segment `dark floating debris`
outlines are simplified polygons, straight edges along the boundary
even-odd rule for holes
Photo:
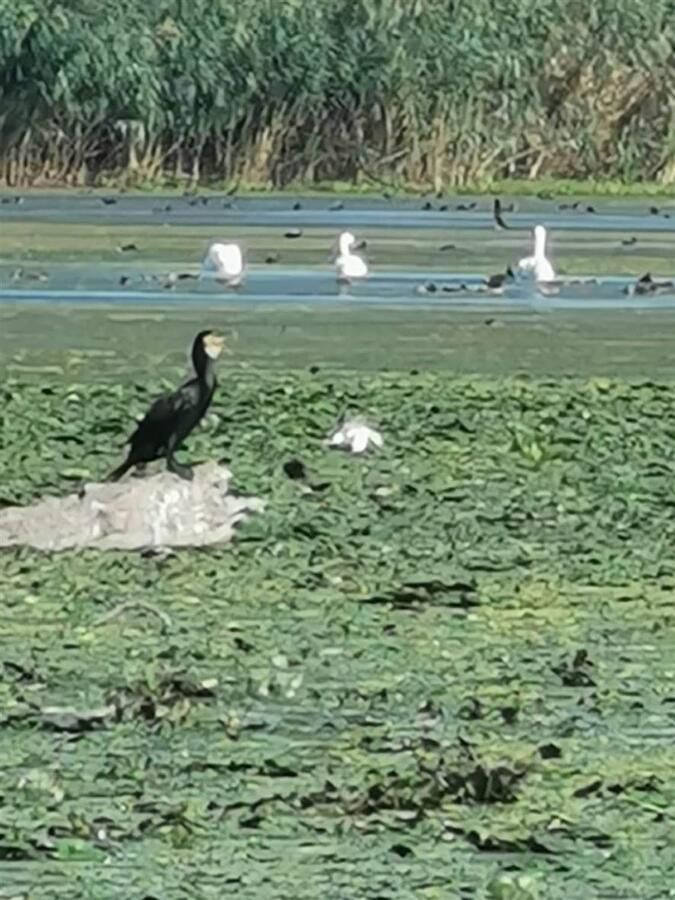
[[[298,211],[302,209],[302,205],[300,201],[295,201],[292,206],[293,211]]]
[[[431,211],[434,209],[433,205],[430,201],[426,201],[422,206],[422,210],[425,211]]]
[[[660,212],[659,208],[655,206],[651,206],[649,209],[650,214],[655,216],[660,214]]]
[[[20,196],[16,196],[12,197],[3,197],[0,201],[4,205],[10,204],[19,205],[24,202],[24,198]]]
[[[167,213],[172,211],[172,205],[168,203],[161,207],[157,207],[153,208],[153,213]]]
[[[567,210],[574,211],[578,210],[580,202],[576,201],[572,203],[562,203],[557,206],[559,211],[565,211]]]
[[[49,275],[45,272],[35,272],[27,271],[21,267],[19,267],[13,271],[11,278],[13,283],[22,279],[45,282],[48,281]]]
[[[558,665],[552,667],[553,671],[559,676],[563,685],[567,687],[591,687],[595,686],[595,682],[592,672],[594,665],[588,654],[587,650],[583,648],[577,651],[571,661],[563,658]]]
[[[624,246],[632,246],[636,244],[637,243],[637,239],[634,235],[629,238],[625,239],[620,242]]]
[[[198,280],[198,275],[187,272],[171,272],[166,276],[154,276],[158,281],[163,282],[162,285],[164,289],[174,289],[178,281],[191,280]]]
[[[335,201],[329,206],[329,210],[332,211],[339,211],[343,209],[344,209],[344,203],[341,201]]]
[[[113,205],[117,203],[117,199],[113,197],[101,197],[101,202],[105,205]]]
[[[493,215],[496,229],[507,229],[510,227],[505,222],[502,215],[502,208],[500,198],[495,197],[493,203]]]
[[[455,244],[451,243],[447,243],[440,246],[439,249],[440,252],[446,251],[453,250],[457,249]]]
[[[556,744],[550,743],[541,745],[538,749],[538,751],[542,759],[546,760],[551,759],[559,759],[562,755],[562,750]]]
[[[477,204],[476,202],[466,203],[459,203],[457,206],[457,211],[472,211],[476,209]]]
[[[279,262],[280,258],[280,254],[276,253],[269,253],[265,258],[265,264],[273,264]]]
[[[303,233],[302,229],[297,228],[287,230],[284,234],[284,237],[290,239],[295,239],[301,237]]]
[[[138,248],[136,244],[132,242],[132,243],[123,244],[118,246],[117,250],[121,253],[134,251],[138,251]]]
[[[586,207],[586,212],[589,214],[596,214],[596,210],[592,205],[591,207],[590,205]]]
[[[305,464],[300,460],[296,458],[293,458],[283,463],[283,472],[292,480],[304,480],[307,476],[307,472]]]
[[[131,281],[130,277],[126,275],[122,275],[119,280],[119,284],[123,287],[128,285]]]
[[[439,204],[438,211],[443,212],[447,212],[449,208],[448,203],[444,203],[440,205]]]
[[[49,277],[47,273],[43,271],[37,272],[33,272],[21,270],[21,277],[30,280],[44,282],[48,281]]]

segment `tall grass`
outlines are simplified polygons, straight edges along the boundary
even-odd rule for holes
[[[439,189],[487,179],[549,177],[675,180],[675,0],[212,0],[0,0],[0,180],[8,184],[166,180],[242,182],[280,186],[296,181],[377,179],[430,184]]]

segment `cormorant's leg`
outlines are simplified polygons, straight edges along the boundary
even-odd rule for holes
[[[174,453],[174,449],[175,449],[173,441],[170,441],[166,450],[166,456],[167,468],[169,471],[186,480],[193,480],[193,472],[190,467],[181,465],[175,460]]]
[[[110,482],[119,480],[134,464],[128,457],[124,462],[113,471],[105,480]]]

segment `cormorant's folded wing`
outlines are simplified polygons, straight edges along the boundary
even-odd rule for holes
[[[136,431],[148,428],[159,428],[170,423],[175,416],[190,405],[190,392],[182,388],[177,391],[162,395],[154,401],[137,427]]]

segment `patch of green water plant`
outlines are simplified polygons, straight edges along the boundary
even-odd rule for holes
[[[674,582],[671,384],[646,381],[453,377],[443,373],[339,374],[301,370],[276,373],[234,372],[222,379],[211,416],[181,454],[192,462],[214,457],[231,466],[236,490],[266,497],[268,512],[243,525],[229,548],[169,555],[0,552],[3,609],[0,672],[0,791],[0,860],[42,865],[56,885],[78,861],[72,896],[104,897],[134,890],[173,896],[222,896],[223,884],[240,896],[452,896],[461,887],[483,897],[652,896],[673,874],[672,774]],[[4,504],[74,490],[73,471],[100,478],[116,462],[131,422],[164,382],[149,373],[137,386],[8,380],[3,384],[0,453]],[[343,412],[366,414],[384,434],[384,449],[359,459],[325,448],[323,439]],[[305,463],[306,480],[288,479],[282,464],[292,458]],[[166,621],[137,605],[107,619],[104,614],[128,600],[160,609]],[[532,460],[533,441],[546,450]]]

